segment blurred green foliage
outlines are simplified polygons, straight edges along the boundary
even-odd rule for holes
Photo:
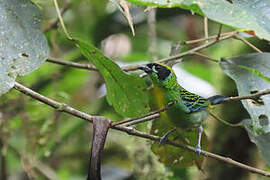
[[[47,106],[13,90],[0,98],[0,130],[1,170],[5,164],[7,175],[12,179],[49,179],[49,177],[58,177],[58,179],[85,179],[88,167],[92,129],[89,123],[66,114],[58,112]],[[72,0],[72,6],[64,15],[64,20],[68,30],[73,36],[89,42],[102,49],[102,41],[112,35],[117,34],[123,34],[127,39],[126,44],[121,45],[123,39],[112,41],[114,46],[109,48],[118,47],[122,53],[127,44],[131,47],[123,56],[114,58],[119,62],[144,62],[149,60],[148,47],[148,28],[145,14],[142,7],[132,5],[130,8],[134,9],[134,17],[136,36],[132,37],[128,25],[121,14],[113,4],[105,0]],[[163,165],[151,151],[149,142],[111,129],[108,135],[102,161],[103,176],[112,179],[138,180],[151,179],[169,180],[210,179],[215,179],[211,174],[208,167],[215,167],[216,162],[206,161],[205,172],[209,172],[204,174],[195,167],[187,168],[172,168]],[[85,112],[96,115],[102,115],[116,121],[123,120],[122,116],[116,113],[112,107],[107,104],[105,97],[100,97],[102,85],[105,81],[99,73],[47,63],[34,72],[17,80],[36,91],[57,101],[65,103]],[[161,58],[168,56],[170,51],[171,43],[204,37],[203,20],[200,16],[193,15],[188,11],[173,8],[169,11],[165,9],[158,9],[156,26],[158,47],[157,56]],[[219,90],[229,88],[231,93],[236,91],[233,85],[227,85],[223,82],[224,75],[218,65],[196,56],[184,57],[181,66],[187,71],[207,81]],[[89,63],[71,42],[67,40],[60,27],[45,33],[51,48],[51,56],[60,58],[64,60],[83,63]],[[231,57],[253,50],[241,42],[234,39],[230,39],[216,44],[202,51],[212,58]],[[210,144],[208,148],[212,151],[225,153],[229,156],[235,153],[230,144],[226,144],[227,140],[214,120],[209,119],[206,133],[211,140],[216,139],[220,140]],[[51,1],[37,1],[44,17],[43,28],[56,17],[55,10]],[[258,153],[249,153],[242,156],[255,164],[263,164]],[[251,38],[251,42],[265,51],[269,48],[267,42]],[[209,21],[209,34],[216,34],[219,28],[219,24]],[[221,127],[222,131],[226,132],[240,143],[243,141],[227,127]],[[233,174],[235,179],[246,179],[249,173]],[[230,169],[225,165],[219,164],[220,174],[225,173]],[[255,151],[251,144],[247,144],[241,151]],[[147,131],[148,127],[147,123],[139,124],[138,129]],[[192,48],[201,43],[183,46],[182,51]],[[232,31],[230,27],[223,27],[223,32]],[[220,110],[219,117],[230,113]],[[59,2],[61,8],[67,1],[63,0]],[[135,15],[140,15],[137,20]],[[234,110],[234,115],[237,109],[230,108]],[[240,111],[242,116],[245,112]],[[228,147],[229,151],[225,151]]]

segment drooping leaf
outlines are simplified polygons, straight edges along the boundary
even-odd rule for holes
[[[42,33],[40,29],[41,21],[41,15],[39,10],[31,1],[27,0],[0,0],[0,68],[0,95],[5,93],[14,86],[14,82],[17,75],[25,75],[33,71],[42,65],[44,61],[48,58],[49,52],[48,44],[45,37]]]
[[[182,168],[191,166],[195,164],[196,165],[200,168],[202,164],[204,158],[201,156],[187,150],[175,147],[168,145],[161,145],[160,143],[154,142],[151,147],[152,151],[158,156],[160,162],[164,163],[168,166],[178,168]],[[178,130],[169,135],[169,139],[171,140],[175,138],[177,142],[183,143],[191,146],[196,147],[198,139],[198,131],[195,129],[190,131],[186,131],[178,129]],[[167,122],[159,118],[154,121],[153,121],[150,133],[154,135],[161,136],[162,136],[167,132],[173,128],[173,127],[169,126]],[[202,136],[202,150],[206,150],[208,142],[205,133],[203,133]]]
[[[270,88],[270,83],[266,81],[252,72],[244,68],[238,66],[244,66],[249,68],[254,69],[258,72],[262,73],[266,77],[270,77],[270,63],[269,59],[270,57],[270,53],[255,53],[253,54],[248,54],[228,59],[223,59],[220,61],[220,65],[224,72],[235,81],[237,86],[238,92],[240,96],[252,94],[265,89]],[[269,122],[270,114],[270,95],[265,95],[255,100],[242,100],[242,103],[248,112],[252,120],[246,120],[242,122],[246,129],[252,142],[256,144],[262,153],[264,160],[270,165],[270,155],[269,151],[270,143],[270,126]]]
[[[270,19],[268,15],[270,10],[270,1],[266,0],[255,0],[251,1],[243,0],[233,0],[233,4],[225,0],[164,0],[127,0],[140,5],[149,6],[154,6],[166,8],[178,7],[190,10],[201,15],[207,16],[211,20],[239,29],[246,31],[253,31],[258,36],[262,38],[270,40],[270,30],[269,26],[270,22]]]
[[[107,91],[107,99],[109,104],[113,105],[116,111],[120,114],[126,117],[133,117],[145,114],[149,111],[148,104],[148,98],[147,94],[142,90],[146,88],[145,82],[139,77],[132,75],[127,74],[120,69],[120,67],[111,60],[103,55],[99,50],[92,45],[76,40],[76,44],[78,45],[81,50],[82,54],[90,60],[97,68],[104,77]]]

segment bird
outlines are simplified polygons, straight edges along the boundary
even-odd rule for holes
[[[162,136],[160,142],[163,145],[168,139],[169,134],[170,134],[178,128],[184,130],[199,129],[197,147],[196,145],[195,151],[197,154],[201,154],[201,137],[203,130],[202,123],[208,115],[208,108],[212,105],[219,103],[226,98],[220,95],[216,95],[209,98],[205,98],[190,92],[185,89],[177,82],[177,78],[172,68],[164,64],[160,63],[151,63],[144,65],[137,68],[142,70],[150,76],[153,86],[153,94],[155,102],[159,108],[165,108],[169,103],[174,102],[166,111],[160,113],[161,119],[167,120],[169,126],[175,127],[169,131]]]

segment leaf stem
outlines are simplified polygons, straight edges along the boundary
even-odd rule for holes
[[[58,17],[60,22],[65,34],[69,40],[73,40],[71,36],[69,34],[66,28],[63,20],[62,17],[60,10],[58,5],[57,0],[53,0],[54,2],[54,3]]]
[[[242,124],[240,123],[233,124],[226,121],[218,117],[209,111],[208,111],[211,116],[220,122],[228,126],[233,127],[242,127]]]

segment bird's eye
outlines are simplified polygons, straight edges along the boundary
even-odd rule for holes
[[[158,72],[161,68],[160,66],[156,66],[155,68]]]

